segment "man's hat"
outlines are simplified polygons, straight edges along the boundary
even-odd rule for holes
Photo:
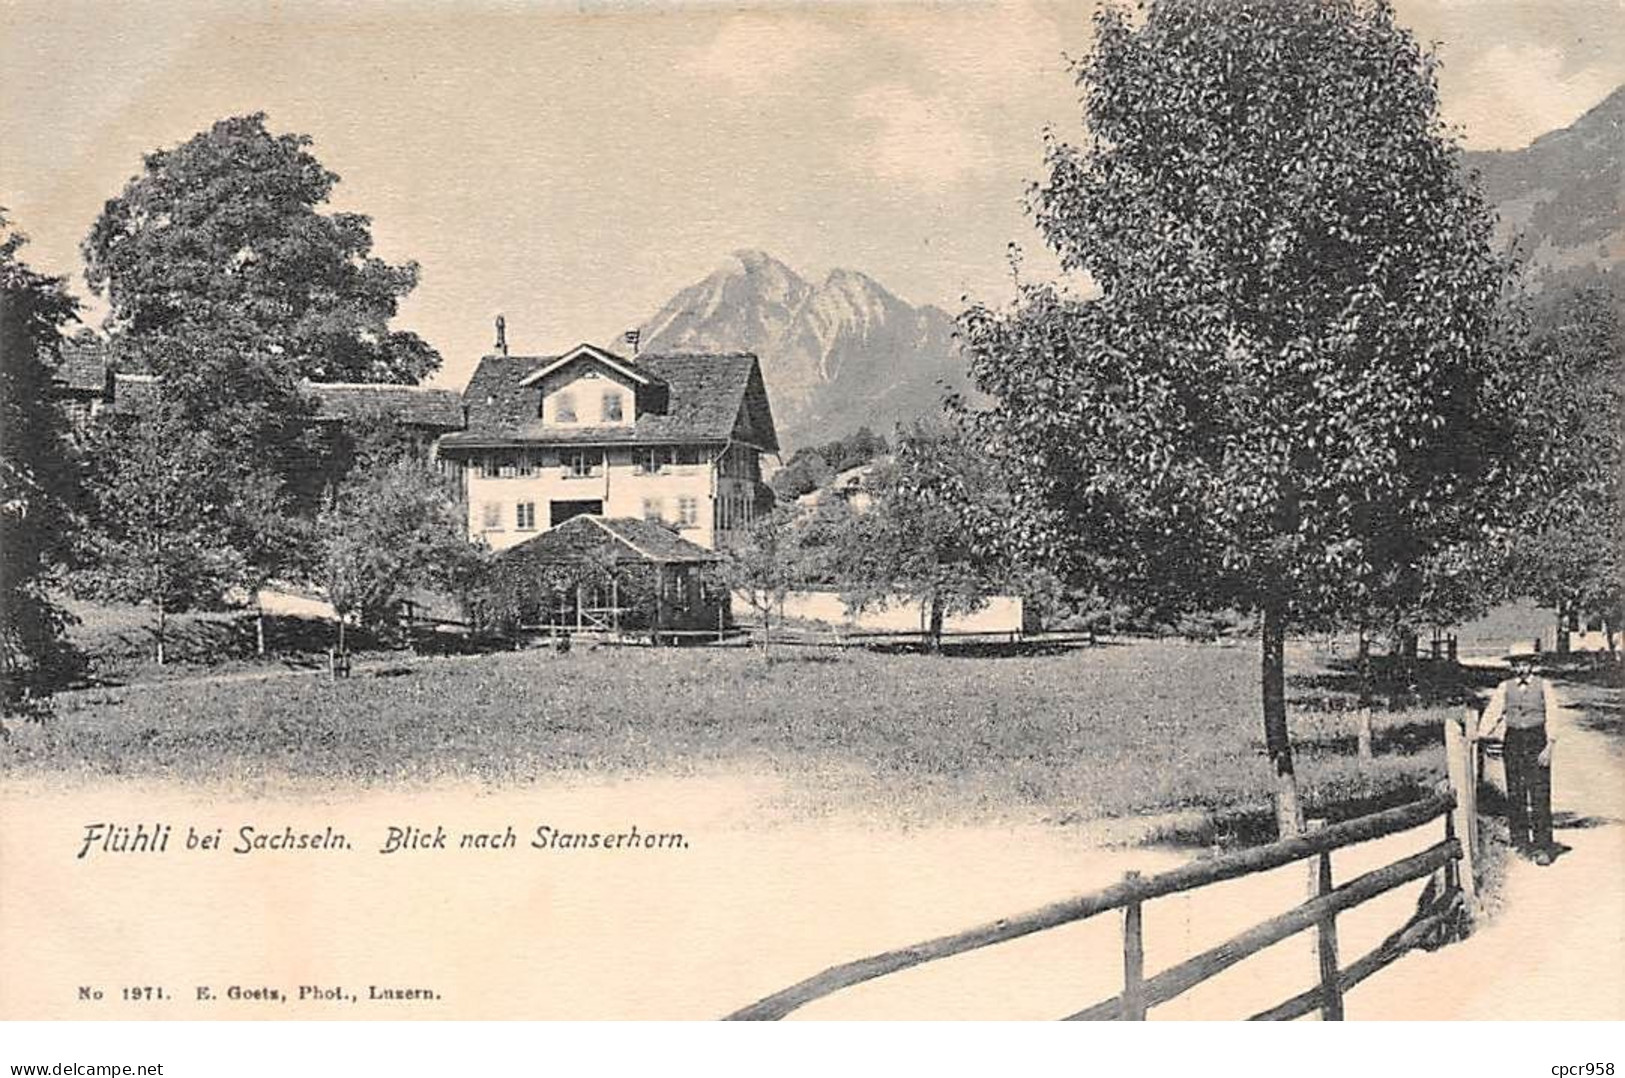
[[[1539,660],[1539,653],[1534,645],[1526,641],[1520,641],[1511,645],[1506,654],[1505,658],[1508,663],[1514,664],[1522,662],[1533,663]]]

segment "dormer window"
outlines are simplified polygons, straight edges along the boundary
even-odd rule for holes
[[[555,404],[554,411],[556,423],[577,423],[577,418],[573,393],[566,391],[561,391],[555,395]]]
[[[608,423],[620,422],[623,418],[623,407],[621,394],[615,390],[606,390],[602,396],[602,408],[601,417],[603,422]]]

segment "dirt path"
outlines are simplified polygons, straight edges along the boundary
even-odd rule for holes
[[[1511,858],[1493,913],[1468,940],[1432,954],[1415,952],[1351,995],[1350,1018],[1375,1019],[1438,1018],[1504,1020],[1620,1019],[1625,1016],[1625,747],[1582,726],[1574,708],[1563,707],[1548,726],[1559,740],[1553,757],[1556,840],[1573,848],[1545,869],[1519,858]]]

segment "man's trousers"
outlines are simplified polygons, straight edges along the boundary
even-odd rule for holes
[[[1550,768],[1540,764],[1537,758],[1548,742],[1544,726],[1530,728],[1508,728],[1502,745],[1509,807],[1508,814],[1513,845],[1523,849],[1546,850],[1553,845]]]

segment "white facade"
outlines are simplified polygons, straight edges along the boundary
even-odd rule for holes
[[[496,550],[515,545],[574,515],[589,512],[599,516],[656,519],[674,527],[683,538],[709,549],[723,545],[754,518],[756,484],[748,478],[725,473],[749,469],[738,458],[757,453],[749,447],[649,447],[587,445],[490,450],[463,461],[470,536],[479,536]]]
[[[469,534],[498,550],[514,546],[577,515],[656,520],[672,526],[682,538],[708,549],[725,545],[754,520],[761,490],[760,447],[727,437],[728,424],[706,436],[678,432],[669,427],[639,428],[639,413],[665,385],[632,364],[586,345],[536,368],[517,383],[531,394],[521,410],[507,414],[508,431],[484,446],[459,448],[455,457],[462,472]]]

